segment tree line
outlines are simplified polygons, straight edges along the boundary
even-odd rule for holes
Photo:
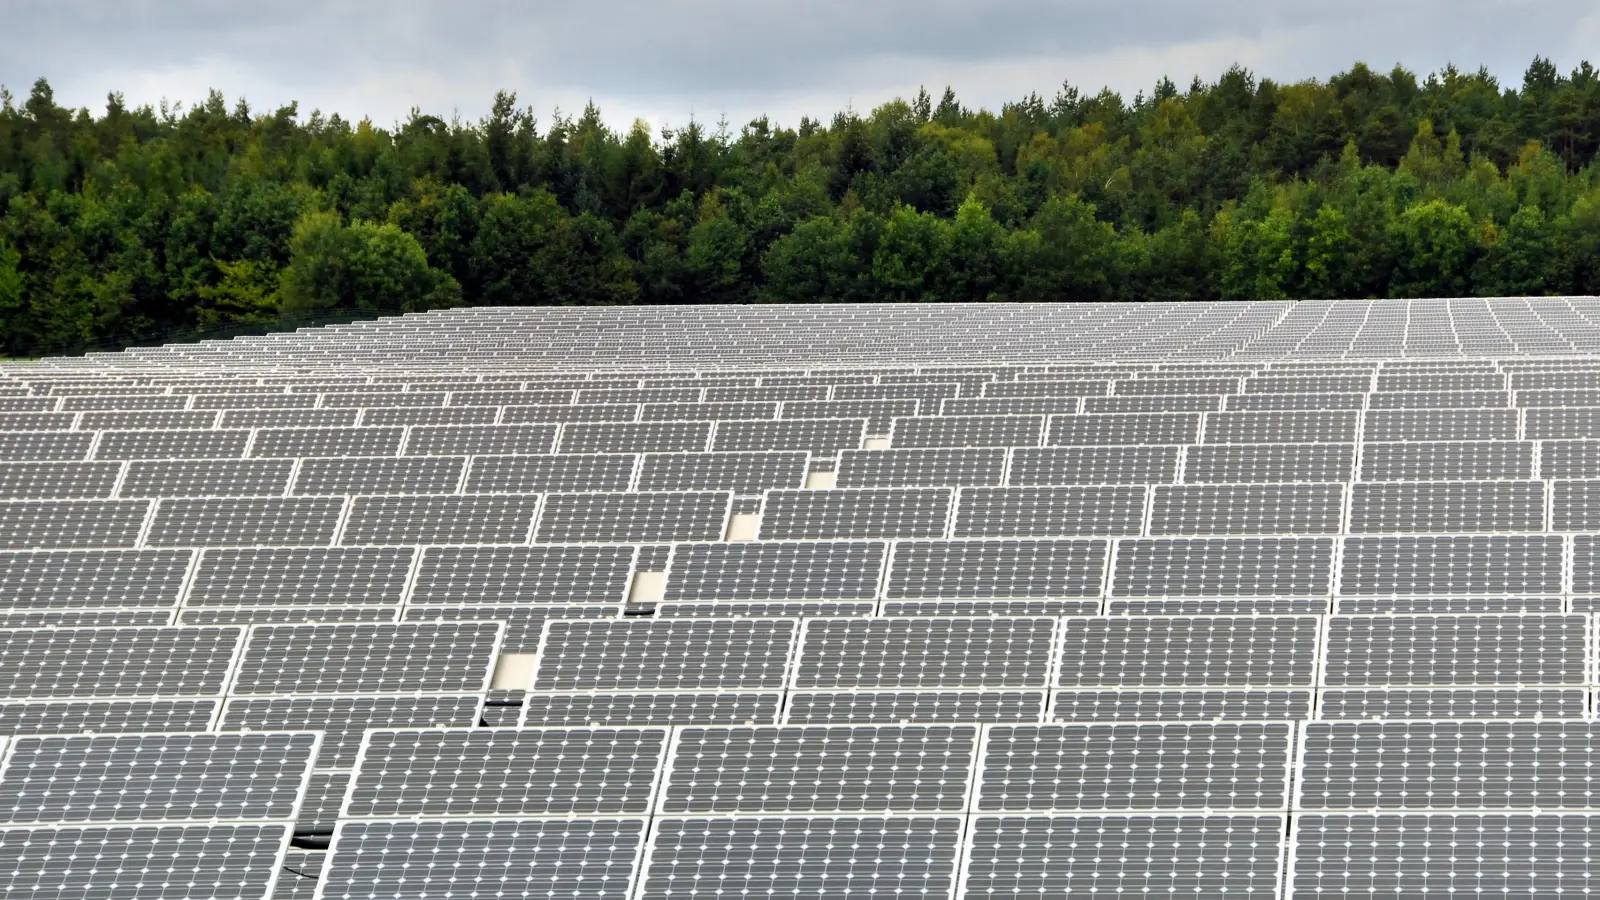
[[[594,107],[542,123],[504,91],[481,121],[447,120],[417,111],[390,129],[287,106],[263,113],[214,91],[198,106],[130,107],[114,92],[101,113],[61,107],[42,78],[23,101],[0,89],[0,354],[106,346],[169,330],[270,324],[327,310],[410,311],[457,305],[976,300],[1016,301],[1271,299],[1600,293],[1600,75],[1587,61],[1568,74],[1537,58],[1515,87],[1483,71],[1379,72],[1361,64],[1330,78],[1284,85],[1239,68],[1181,89],[1167,78],[1129,100],[1107,89],[1091,95],[1066,84],[1049,100],[1034,94],[995,111],[966,108],[950,89],[785,127],[769,121],[612,131]]]

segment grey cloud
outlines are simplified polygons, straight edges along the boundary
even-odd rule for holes
[[[1513,82],[1536,52],[1569,66],[1600,34],[1592,0],[1547,0],[1536,5],[1512,0],[1320,0],[1056,0],[818,0],[809,4],[732,0],[598,0],[546,4],[491,0],[473,3],[168,0],[66,0],[25,6],[1,0],[0,80],[19,92],[38,75],[50,77],[70,103],[97,103],[116,78],[147,74],[163,85],[220,71],[237,84],[215,84],[229,93],[248,92],[259,106],[291,99],[259,92],[289,92],[309,106],[368,102],[381,120],[412,105],[445,102],[470,114],[482,111],[494,86],[519,89],[525,98],[591,96],[680,118],[691,105],[784,106],[801,99],[838,105],[918,83],[953,84],[968,102],[993,106],[1035,90],[1048,94],[1065,78],[1093,89],[1095,72],[1129,92],[1165,74],[1186,82],[1195,58],[1219,66],[1236,59],[1283,80],[1329,75],[1362,58],[1383,69],[1397,62],[1425,72],[1451,60],[1467,68],[1483,64]],[[1115,64],[1118,53],[1138,61],[1139,73]],[[995,66],[1013,74],[1020,83],[997,84]],[[194,84],[188,100],[210,85]]]

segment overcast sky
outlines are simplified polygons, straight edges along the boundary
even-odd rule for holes
[[[803,114],[824,119],[848,105],[863,111],[925,83],[935,95],[948,83],[966,105],[993,108],[1035,90],[1048,99],[1065,79],[1089,91],[1108,85],[1130,96],[1166,73],[1183,87],[1196,73],[1211,81],[1234,61],[1279,81],[1329,76],[1359,59],[1384,70],[1398,63],[1424,74],[1452,61],[1465,69],[1483,65],[1513,84],[1536,53],[1551,57],[1565,72],[1588,54],[1600,58],[1600,3],[1591,0],[812,0],[570,0],[421,2],[417,0],[0,0],[0,81],[22,98],[36,77],[48,77],[61,104],[102,110],[107,91],[121,90],[132,104],[201,100],[209,87],[247,98],[259,113],[289,101],[389,126],[415,107],[440,115],[482,116],[495,90],[510,89],[545,120],[554,107],[575,113],[591,98],[614,128],[642,116],[656,125],[725,118],[735,127],[763,112],[790,126]]]

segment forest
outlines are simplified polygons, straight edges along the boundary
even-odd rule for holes
[[[1132,98],[1063,85],[1051,98],[1031,94],[996,111],[967,108],[951,89],[786,125],[767,120],[612,130],[595,107],[541,121],[504,91],[481,121],[446,120],[419,110],[389,128],[287,105],[267,112],[214,92],[196,105],[129,106],[114,92],[101,112],[61,107],[43,78],[22,99],[0,90],[0,355],[83,352],[178,334],[273,326],[323,314],[382,314],[461,305],[1283,299],[1600,293],[1600,74],[1587,61],[1568,74],[1540,57],[1515,85],[1453,66],[1425,76],[1358,65],[1327,79],[1282,84],[1237,67],[1183,88],[1165,78]]]

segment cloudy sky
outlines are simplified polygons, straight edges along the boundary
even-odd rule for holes
[[[864,111],[893,96],[953,85],[964,104],[992,107],[1035,91],[1049,98],[1064,79],[1091,91],[1107,84],[1130,95],[1166,73],[1183,86],[1195,73],[1210,80],[1235,61],[1278,80],[1325,77],[1361,59],[1383,70],[1397,63],[1423,73],[1451,62],[1465,68],[1485,67],[1515,83],[1534,54],[1548,55],[1565,71],[1587,54],[1600,58],[1600,5],[1591,0],[821,0],[568,0],[423,2],[419,0],[0,0],[0,82],[22,97],[36,77],[48,77],[62,104],[102,109],[106,92],[120,89],[131,103],[194,102],[213,87],[262,111],[287,102],[391,125],[415,106],[433,114],[480,117],[496,89],[510,89],[545,119],[553,108],[575,111],[592,98],[614,126],[640,116],[658,125],[726,118],[736,127],[761,112],[792,126],[804,114],[825,118],[847,105]]]

